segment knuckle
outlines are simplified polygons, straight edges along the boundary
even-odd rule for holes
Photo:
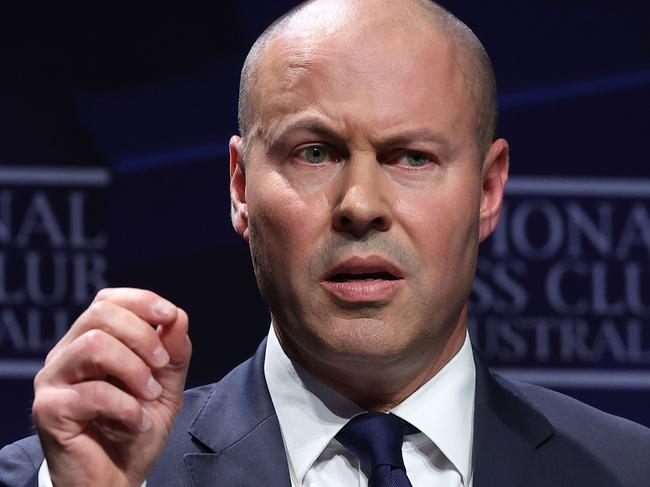
[[[93,411],[93,416],[98,417],[102,415],[102,411],[108,407],[112,410],[112,414],[117,421],[128,423],[133,422],[138,418],[140,406],[135,399],[129,394],[118,390],[104,382],[96,382],[89,387],[87,391],[88,396],[87,399]]]
[[[101,289],[97,292],[93,301],[94,302],[100,301],[108,298],[111,293],[113,289],[108,287]]]
[[[52,361],[56,354],[56,353],[53,348],[47,354],[44,361],[44,365],[48,365],[47,364]]]
[[[99,360],[101,352],[106,348],[103,343],[105,333],[98,329],[92,329],[87,331],[79,337],[79,345],[82,351],[88,354],[94,360]]]
[[[150,290],[144,289],[136,289],[138,290],[133,290],[138,294],[138,298],[144,301],[151,302],[158,300],[160,297],[159,295]]]
[[[35,391],[37,391],[46,380],[44,376],[45,376],[44,368],[38,371],[34,377],[33,382],[33,386]]]
[[[32,404],[32,415],[36,424],[41,424],[54,416],[59,409],[54,396],[46,391],[42,391],[37,393]]]
[[[105,300],[98,301],[94,301],[88,308],[87,313],[90,315],[89,318],[101,318],[105,315],[109,313],[112,308],[111,303]]]
[[[91,384],[90,385],[87,390],[87,398],[88,400],[95,410],[97,412],[99,408],[99,405],[106,401],[106,391],[105,384],[99,381]]]
[[[44,407],[43,401],[39,399],[39,396],[36,396],[32,404],[32,415],[33,419],[36,424],[40,424],[45,415],[44,412]]]

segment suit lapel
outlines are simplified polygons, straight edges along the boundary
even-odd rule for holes
[[[264,378],[263,367],[266,342],[262,342],[252,359],[239,366],[217,384],[189,428],[189,433],[205,452],[184,455],[184,461],[193,487],[226,485],[230,487],[263,485],[273,487],[291,486],[286,456],[279,426]],[[475,424],[473,454],[473,487],[538,487],[550,485],[561,487],[570,485],[570,472],[561,471],[546,463],[538,453],[554,435],[554,429],[543,415],[518,395],[515,387],[492,377],[479,355],[475,352],[476,379]]]
[[[508,386],[491,375],[480,356],[475,351],[476,374],[475,427],[473,453],[474,472],[473,477],[473,487],[529,487],[553,485],[555,487],[562,487],[570,484],[570,472],[561,471],[546,463],[538,453],[554,434],[554,429],[543,414],[519,396],[513,386]]]
[[[264,376],[263,367],[266,342],[264,341],[251,359],[238,367],[218,383],[190,426],[189,433],[206,453],[185,454],[184,461],[193,487],[226,485],[230,487],[259,485],[285,487],[290,486],[290,481],[286,455],[277,418],[269,395]]]
[[[193,487],[222,486],[257,486],[286,487],[290,486],[290,481],[285,452],[280,435],[277,418],[268,418],[255,429],[236,443],[220,452],[185,455],[184,459]]]

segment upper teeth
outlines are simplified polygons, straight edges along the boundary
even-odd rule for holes
[[[394,276],[384,271],[378,271],[376,272],[354,273],[345,273],[339,274],[333,277],[334,280],[367,280],[390,279],[394,279]]]

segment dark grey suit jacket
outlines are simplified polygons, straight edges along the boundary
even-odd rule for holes
[[[650,487],[650,430],[632,422],[606,414],[561,394],[536,386],[511,383],[492,375],[476,355],[477,371],[475,422],[473,487]],[[251,486],[290,487],[287,462],[277,418],[269,396],[263,373],[264,342],[252,358],[235,369],[220,382],[187,391],[183,408],[176,420],[166,446],[148,478],[148,487]],[[7,446],[0,451],[0,486],[36,487],[37,472],[42,460],[42,453],[37,437],[30,437]]]

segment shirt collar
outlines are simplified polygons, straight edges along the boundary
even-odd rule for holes
[[[359,406],[317,379],[285,354],[271,325],[267,342],[264,371],[271,399],[277,415],[285,446],[289,463],[289,469],[297,485],[302,485],[302,480],[314,462],[342,427],[353,417],[363,412]]]
[[[465,341],[459,351],[439,372],[405,400],[394,408],[391,412],[412,424],[431,440],[452,464],[462,477],[464,485],[469,485],[471,474],[471,467],[473,436],[475,387],[476,370],[469,335],[466,335]]]
[[[322,382],[308,372],[285,354],[272,327],[268,336],[264,366],[264,371],[271,399],[277,415],[287,454],[290,472],[296,484],[300,486],[309,469],[338,432],[353,417],[364,412],[359,406]],[[433,441],[459,472],[463,479],[464,485],[468,485],[470,475],[475,383],[475,368],[468,335],[459,352],[441,371],[395,408],[391,412],[412,424]]]

